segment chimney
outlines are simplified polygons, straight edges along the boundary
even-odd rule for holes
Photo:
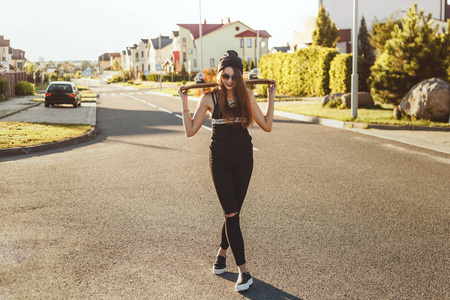
[[[221,23],[223,26],[223,19],[221,19]]]
[[[230,18],[229,16],[228,19],[228,23],[231,23]]]
[[[206,17],[204,20],[204,23],[206,26],[207,22]]]

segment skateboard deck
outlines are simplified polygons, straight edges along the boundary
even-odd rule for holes
[[[181,89],[182,92],[184,92],[190,89],[208,88],[212,87],[216,87],[217,85],[217,83],[197,83],[199,84],[188,85]]]
[[[250,79],[245,81],[246,84],[273,84],[274,82],[274,80],[270,79]]]

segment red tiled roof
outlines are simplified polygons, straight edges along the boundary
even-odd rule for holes
[[[256,31],[247,30],[243,32],[236,35],[234,36],[237,37],[257,37],[257,31]],[[259,30],[259,37],[266,38],[267,38],[272,36],[265,30]]]
[[[199,38],[199,24],[177,24],[178,26],[183,27],[189,30],[195,39]],[[202,24],[202,35],[207,35],[207,34],[216,30],[224,26],[224,24]]]

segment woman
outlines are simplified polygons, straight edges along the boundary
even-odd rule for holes
[[[235,286],[237,291],[247,290],[253,282],[251,275],[247,272],[244,248],[244,244],[239,221],[239,215],[251,177],[253,166],[253,148],[247,128],[255,122],[266,132],[270,132],[272,127],[274,110],[274,97],[276,89],[276,82],[268,87],[268,105],[265,115],[260,109],[251,91],[247,90],[243,77],[243,64],[236,51],[230,50],[220,59],[218,68],[217,87],[214,91],[203,95],[200,100],[192,119],[189,111],[187,93],[180,92],[183,87],[179,87],[178,92],[182,100],[182,109],[183,122],[186,136],[191,137],[200,129],[208,112],[212,115],[213,132],[210,147],[210,169],[217,194],[225,216],[225,220],[222,228],[221,243],[213,269],[214,274],[223,274],[226,269],[226,251],[230,246],[239,270],[239,276]]]

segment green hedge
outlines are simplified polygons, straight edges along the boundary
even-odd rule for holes
[[[330,67],[330,87],[331,93],[346,93],[350,92],[351,88],[352,61],[352,54],[338,54],[333,60]]]
[[[330,93],[330,89],[329,85],[330,77],[329,73],[331,62],[338,53],[337,49],[312,46],[310,47],[301,49],[293,53],[277,53],[264,55],[259,62],[259,68],[261,73],[260,78],[265,78],[276,79],[278,86],[277,91],[282,94],[296,96],[323,96]]]
[[[7,79],[1,78],[0,79],[0,94],[5,93],[7,92],[8,88],[8,84],[6,80]]]
[[[34,93],[34,86],[32,83],[25,81],[20,81],[16,83],[15,88],[15,94],[19,96],[24,95],[33,95]]]
[[[353,72],[352,64],[353,60],[353,56],[350,52],[350,54],[340,54],[335,57],[332,62],[330,68],[330,87],[331,93],[346,93],[351,92],[351,76]],[[358,56],[358,90],[368,92],[367,78],[370,74],[364,73],[364,68],[367,68],[367,63],[365,63],[364,59]]]

